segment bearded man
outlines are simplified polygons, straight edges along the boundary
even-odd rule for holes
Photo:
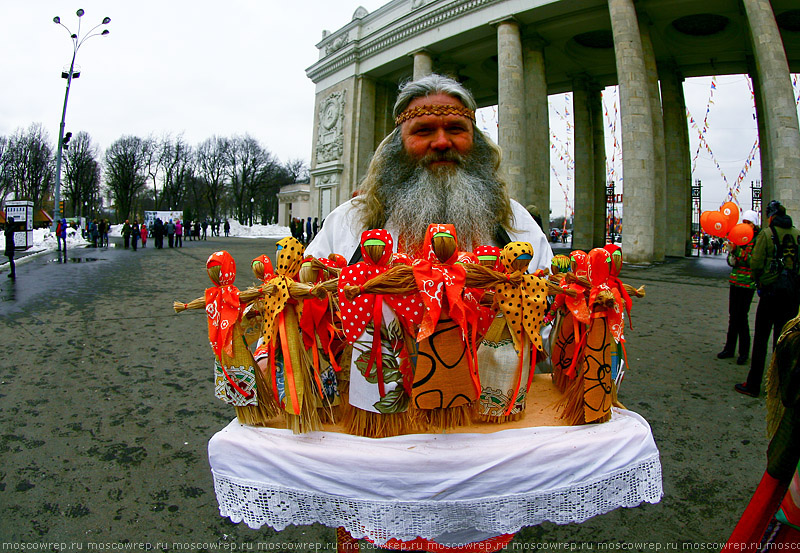
[[[414,255],[420,251],[428,224],[449,223],[455,226],[460,249],[470,251],[483,244],[501,246],[511,241],[527,241],[533,245],[535,255],[529,270],[549,268],[552,251],[545,235],[524,207],[509,198],[504,181],[499,177],[500,150],[475,124],[476,103],[470,92],[455,80],[436,74],[432,74],[402,86],[393,110],[397,127],[378,146],[356,197],[341,205],[327,216],[319,234],[306,250],[306,254],[321,258],[335,252],[354,262],[358,260],[360,235],[365,229],[384,228],[391,233],[398,250]]]

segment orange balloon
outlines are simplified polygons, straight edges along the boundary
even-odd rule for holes
[[[730,226],[728,220],[722,212],[718,211],[711,211],[706,219],[706,227],[703,228],[709,235],[720,237],[725,237],[727,234]]]
[[[727,202],[720,208],[720,212],[725,216],[728,221],[729,228],[731,228],[737,224],[739,220],[739,208],[735,203],[731,202]]]
[[[707,221],[708,215],[712,212],[708,211],[705,211],[701,213],[700,218],[700,225],[704,232],[709,233],[711,233],[707,229],[708,222]]]
[[[734,226],[728,233],[728,239],[739,246],[743,246],[747,244],[752,240],[754,233],[752,227],[748,224],[742,223]]]

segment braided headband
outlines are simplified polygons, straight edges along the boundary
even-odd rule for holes
[[[448,105],[436,105],[423,105],[407,109],[395,118],[396,127],[410,119],[417,117],[428,115],[434,115],[438,116],[453,115],[464,116],[475,122],[475,115],[473,110],[462,106]]]

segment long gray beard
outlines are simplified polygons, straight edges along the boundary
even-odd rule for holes
[[[428,225],[432,223],[449,223],[455,226],[460,250],[471,250],[476,246],[490,243],[497,226],[502,184],[486,169],[487,165],[480,155],[470,154],[462,158],[456,154],[442,156],[448,159],[455,158],[459,164],[432,169],[428,166],[432,158],[428,157],[415,164],[403,149],[397,157],[390,156],[385,167],[381,189],[381,194],[389,221],[397,228],[401,239],[407,250],[417,251],[422,247]]]

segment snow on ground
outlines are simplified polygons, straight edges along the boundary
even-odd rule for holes
[[[229,220],[231,227],[230,236],[245,238],[282,238],[291,235],[289,227],[275,225],[255,225],[251,226],[240,225],[236,220]],[[54,251],[57,249],[57,241],[54,233],[50,228],[33,230],[33,246],[27,250],[26,254]],[[82,238],[80,233],[77,229],[69,228],[67,232],[67,249],[91,245],[90,241]],[[123,224],[111,226],[109,236],[120,237]],[[6,258],[0,258],[0,267],[7,263]],[[224,231],[221,225],[220,235],[224,237]],[[211,235],[210,227],[206,234]]]

